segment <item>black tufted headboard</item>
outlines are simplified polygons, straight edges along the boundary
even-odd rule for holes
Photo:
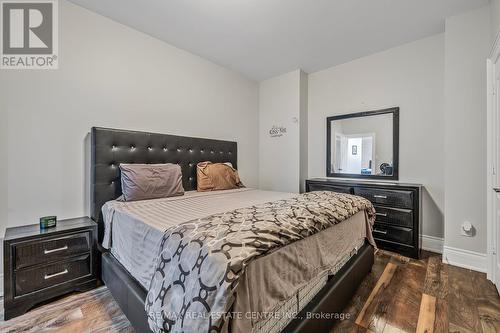
[[[183,186],[186,191],[196,189],[196,164],[203,161],[222,162],[231,162],[237,169],[237,143],[235,142],[179,136],[124,130],[93,127],[91,133],[91,218],[99,224],[99,240],[102,239],[103,228],[101,207],[108,201],[115,199],[121,195],[121,186],[119,168],[119,163],[176,163],[181,166],[183,178]]]

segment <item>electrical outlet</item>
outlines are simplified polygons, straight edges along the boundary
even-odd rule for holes
[[[462,223],[461,228],[461,234],[462,236],[471,237],[474,235],[474,226],[468,221],[466,221]]]

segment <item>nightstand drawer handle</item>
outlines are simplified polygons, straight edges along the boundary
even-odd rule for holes
[[[45,249],[44,252],[44,254],[48,254],[60,251],[63,251],[68,249],[68,247],[66,244],[65,246],[58,248],[49,250]]]
[[[374,199],[375,198],[387,199],[387,196],[383,195],[374,195]]]
[[[373,232],[386,235],[387,233],[387,231],[377,230],[379,229],[374,229]]]
[[[46,274],[44,277],[45,280],[58,276],[63,275],[68,273],[68,271],[66,268],[65,270],[57,273],[51,274]]]
[[[376,215],[378,216],[387,217],[387,213],[378,213],[377,211]]]

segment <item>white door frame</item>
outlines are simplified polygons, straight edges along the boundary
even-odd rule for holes
[[[499,213],[500,207],[497,207],[497,197],[500,193],[497,193],[492,189],[500,187],[500,176],[498,171],[500,154],[499,151],[500,125],[500,106],[496,105],[497,101],[496,94],[500,93],[496,87],[496,67],[500,65],[500,31],[496,38],[487,63],[487,174],[487,236],[487,254],[488,258],[487,267],[487,278],[494,282],[500,291],[500,278],[497,267],[498,256],[500,256],[499,249],[500,244],[497,244],[498,223],[500,219]]]

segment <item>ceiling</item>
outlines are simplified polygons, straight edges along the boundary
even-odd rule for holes
[[[119,22],[241,73],[254,80],[263,80],[299,68],[310,73],[444,31],[444,18],[488,4],[488,0],[139,0],[70,0],[75,3]]]

